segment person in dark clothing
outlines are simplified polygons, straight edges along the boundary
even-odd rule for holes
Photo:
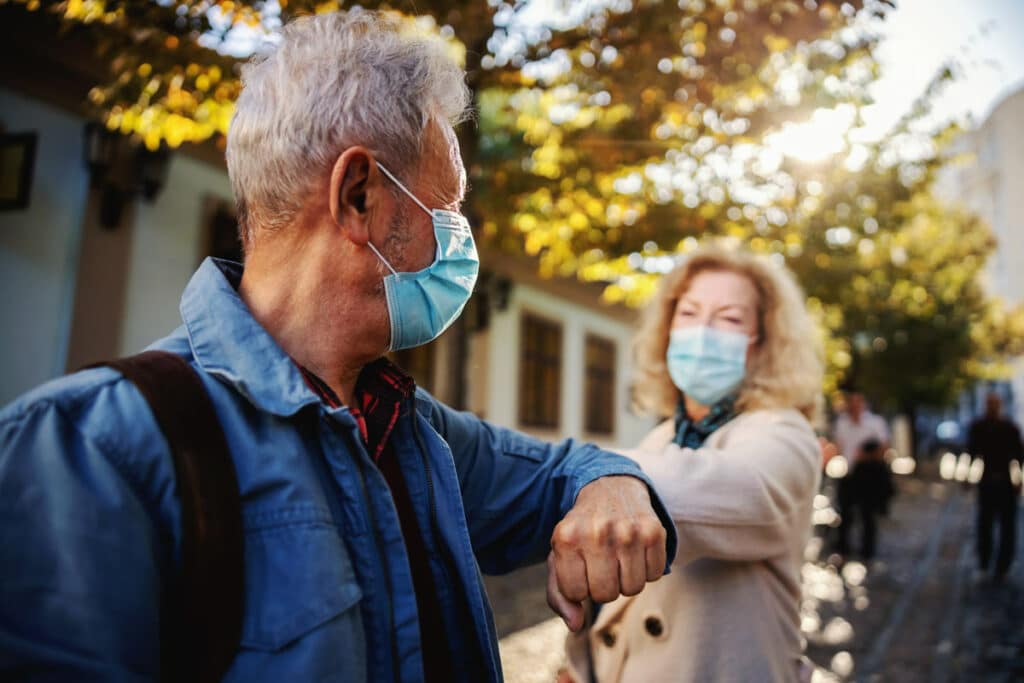
[[[999,550],[996,560],[994,578],[998,581],[1004,577],[1012,563],[1015,550],[1017,503],[1021,489],[1020,480],[1014,481],[1011,463],[1015,461],[1019,467],[1024,457],[1024,449],[1019,428],[1010,420],[1002,415],[1002,399],[996,394],[991,394],[986,398],[986,414],[972,423],[969,431],[967,448],[973,457],[982,459],[984,466],[983,474],[978,486],[977,548],[980,570],[988,572],[992,551],[993,524],[998,520],[1000,532]]]
[[[886,514],[893,491],[891,476],[888,465],[885,461],[881,442],[875,439],[868,439],[859,449],[861,456],[848,475],[839,481],[838,494],[841,520],[837,550],[844,555],[849,552],[849,534],[855,518],[859,516],[862,529],[861,557],[867,561],[875,556],[877,533],[877,514]]]

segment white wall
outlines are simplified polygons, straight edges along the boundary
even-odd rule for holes
[[[998,293],[1013,303],[1024,304],[1024,139],[1021,135],[1021,124],[1024,119],[1024,89],[1000,102],[980,130],[985,145],[992,149],[991,160],[982,167],[993,171],[994,179],[992,198],[992,224],[998,241],[997,254],[997,279]]]
[[[0,88],[0,123],[11,133],[37,131],[39,135],[29,209],[18,211],[0,211],[0,316],[4,330],[0,338],[0,405],[48,379],[64,373],[75,292],[75,282],[88,195],[88,175],[83,160],[82,119]],[[231,199],[227,172],[179,153],[172,155],[166,184],[154,204],[135,199],[133,222],[119,229],[132,231],[132,250],[119,354],[132,354],[180,325],[179,304],[181,293],[198,265],[205,239],[204,212],[209,198]]]
[[[633,327],[614,318],[555,296],[533,287],[517,284],[513,288],[506,311],[493,311],[487,335],[488,339],[486,373],[486,418],[494,423],[524,430],[544,438],[571,436],[609,446],[634,447],[655,423],[651,420],[630,414],[628,410],[628,389],[630,377],[630,343]],[[524,312],[534,313],[561,323],[563,344],[560,418],[558,431],[540,431],[522,428],[518,423],[518,403],[520,376],[521,319]],[[587,333],[593,333],[614,341],[617,346],[616,385],[614,395],[615,432],[611,438],[584,433],[584,340]],[[478,367],[471,358],[471,368]],[[472,382],[475,371],[469,373]]]
[[[125,355],[137,352],[155,340],[166,335],[181,324],[179,305],[182,292],[201,260],[200,256],[207,236],[203,225],[207,201],[212,197],[228,200],[232,197],[227,172],[178,153],[172,156],[166,184],[154,203],[138,201],[135,214],[133,248],[120,353]]]
[[[1012,305],[1024,305],[1024,138],[1020,134],[1020,125],[1024,118],[1024,90],[1019,90],[1000,101],[981,125],[958,141],[958,151],[971,153],[975,157],[962,166],[953,168],[940,175],[937,182],[938,191],[951,200],[960,202],[988,222],[998,243],[988,265],[985,281],[990,291]],[[1012,381],[1017,408],[1016,420],[1024,424],[1024,358],[1016,362],[1016,371]]]
[[[18,211],[0,211],[0,319],[3,329],[0,339],[0,404],[5,404],[21,393],[48,379],[63,373],[67,350],[79,242],[89,183],[83,160],[83,120],[0,88],[0,121],[9,133],[38,132],[38,139],[29,208]]]
[[[937,183],[939,191],[950,200],[960,202],[988,222],[997,240],[997,248],[989,262],[988,283],[992,291],[1012,303],[1024,303],[1024,191],[1024,138],[1020,134],[1020,122],[1024,120],[1024,89],[999,102],[989,116],[977,129],[963,136],[957,143],[957,150],[973,155],[966,163],[942,172]]]

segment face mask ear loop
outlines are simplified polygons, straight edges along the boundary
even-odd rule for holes
[[[380,260],[388,269],[392,274],[397,275],[397,272],[372,243],[368,241],[367,244]]]
[[[379,162],[377,162],[377,167],[411,199],[423,210],[429,215],[433,217],[433,212],[413,194],[388,170]]]

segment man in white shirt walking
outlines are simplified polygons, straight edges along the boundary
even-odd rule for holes
[[[850,464],[847,474],[838,484],[838,501],[841,520],[837,550],[842,556],[849,553],[849,534],[855,515],[860,515],[862,528],[861,556],[866,560],[872,559],[875,553],[876,535],[876,516],[887,504],[888,495],[891,491],[883,455],[888,450],[890,437],[885,419],[869,410],[864,395],[856,391],[846,393],[846,410],[839,415],[833,429],[834,440],[841,454]]]
[[[864,443],[873,440],[878,441],[882,448],[883,453],[888,449],[890,438],[889,430],[885,419],[869,410],[863,394],[854,391],[846,394],[846,410],[839,415],[834,426],[834,440],[840,452],[852,466],[862,459],[862,448]]]

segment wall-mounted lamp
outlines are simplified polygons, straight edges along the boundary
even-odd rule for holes
[[[513,284],[508,278],[500,276],[496,276],[489,282],[488,293],[493,308],[498,311],[505,311],[508,307]]]
[[[99,219],[102,226],[108,229],[114,229],[120,225],[124,207],[138,195],[150,202],[155,200],[166,182],[169,167],[170,153],[165,147],[153,152],[132,143],[128,139],[96,122],[90,122],[84,128],[84,160],[90,174],[90,185],[100,191]]]
[[[100,187],[114,163],[119,135],[96,122],[88,122],[84,130],[84,159],[90,175],[90,183],[92,187]]]
[[[170,153],[167,148],[162,147],[156,151],[151,151],[140,146],[137,150],[135,160],[143,198],[149,202],[155,201],[166,182],[169,170]]]
[[[485,270],[479,274],[474,293],[465,316],[469,321],[469,330],[474,332],[486,329],[490,324],[491,315],[495,312],[505,311],[508,307],[513,287],[513,282],[507,278],[490,271]]]

